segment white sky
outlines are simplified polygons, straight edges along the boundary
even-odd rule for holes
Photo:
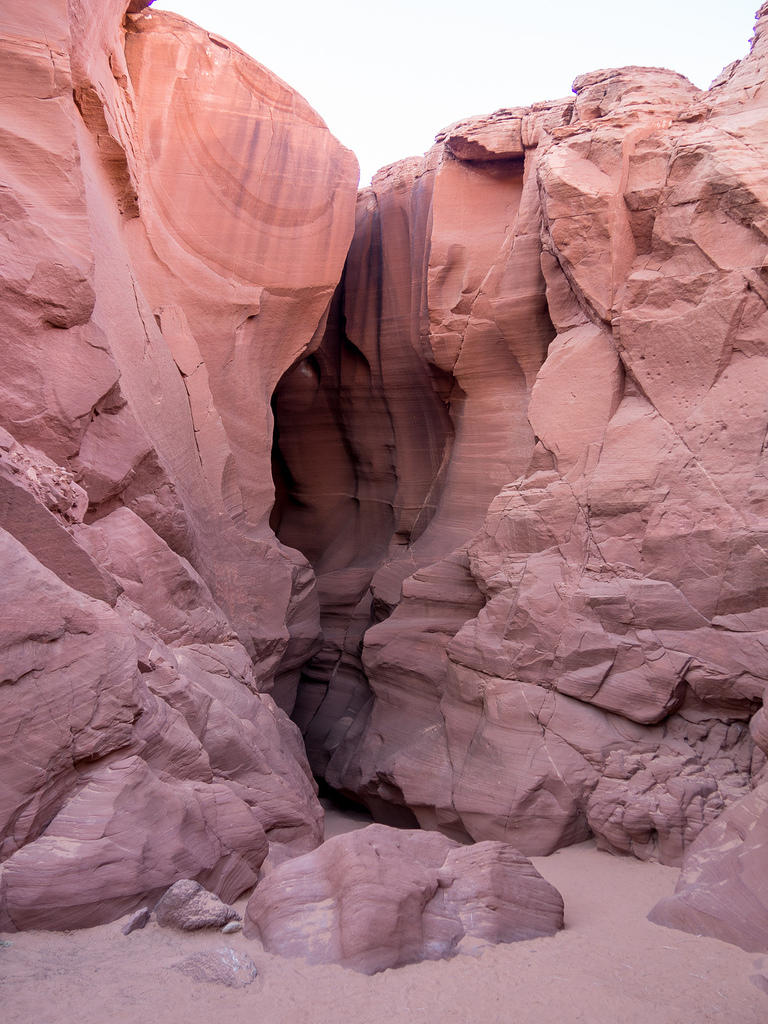
[[[403,157],[424,152],[441,128],[461,117],[568,95],[575,76],[595,69],[633,64],[669,67],[688,76],[698,86],[706,88],[724,65],[746,54],[759,0],[509,0],[389,0],[377,4],[338,0],[157,0],[154,8],[172,10],[229,39],[296,88],[322,116],[333,133],[359,157],[362,183],[367,183],[375,169]]]

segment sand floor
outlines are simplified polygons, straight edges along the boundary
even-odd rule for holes
[[[264,953],[258,942],[216,932],[184,934],[150,925],[125,937],[118,922],[85,931],[4,935],[9,946],[0,946],[0,1020],[5,1024],[249,1024],[465,1024],[706,1024],[766,1024],[768,1020],[768,955],[751,954],[721,942],[669,930],[649,923],[644,916],[657,900],[673,891],[677,870],[611,856],[586,843],[534,861],[539,871],[563,893],[567,927],[555,937],[488,948],[479,956],[414,965],[368,977],[334,966],[314,966]],[[249,954],[260,972],[253,984],[241,989],[194,981],[171,967],[190,953],[227,947]],[[367,822],[330,811],[326,828],[329,835]]]

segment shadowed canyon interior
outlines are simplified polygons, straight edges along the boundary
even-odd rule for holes
[[[120,0],[42,0],[0,12],[0,216],[0,302],[6,334],[0,378],[0,543],[3,549],[0,698],[0,929],[73,928],[115,919],[189,877],[229,901],[320,845],[322,817],[313,776],[368,807],[376,820],[445,834],[417,840],[434,893],[448,863],[486,872],[488,846],[466,854],[447,841],[511,844],[504,870],[593,835],[601,848],[684,867],[676,895],[655,908],[653,920],[768,951],[768,716],[768,597],[766,436],[768,429],[768,4],[761,7],[751,51],[703,92],[672,70],[632,67],[581,75],[571,97],[464,120],[443,130],[428,153],[385,167],[358,193],[356,161],[295,91],[234,46],[177,16]],[[254,898],[265,915],[281,887],[262,883]],[[318,850],[331,887],[345,871]],[[435,938],[434,950],[455,947],[459,931]],[[363,839],[350,860],[372,857]],[[563,908],[544,892],[552,921]]]

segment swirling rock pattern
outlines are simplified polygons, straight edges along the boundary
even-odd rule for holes
[[[313,575],[302,555],[279,545],[265,525],[271,504],[269,403],[274,382],[313,341],[342,268],[353,224],[357,164],[297,94],[235,48],[177,17],[144,10],[144,2],[7,3],[0,14],[0,222],[0,310],[4,322],[0,414],[0,543],[2,547],[0,663],[0,929],[81,927],[112,919],[155,899],[178,878],[192,878],[228,901],[253,885],[271,844],[276,857],[306,852],[320,841],[322,813],[298,732],[268,693],[284,683],[289,695],[298,666],[316,646],[319,628]]]

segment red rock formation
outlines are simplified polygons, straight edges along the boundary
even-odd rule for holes
[[[259,937],[268,951],[304,958],[313,963],[333,962],[368,974],[422,960],[446,958],[485,943],[511,942],[555,934],[563,925],[563,901],[556,889],[543,879],[530,862],[513,848],[495,842],[463,847],[440,834],[394,829],[381,825],[372,826],[330,839],[318,850],[278,867],[258,885],[247,905],[244,926],[246,937]]]
[[[251,660],[200,576],[128,508],[119,509],[90,526],[66,523],[33,497],[33,492],[76,520],[82,493],[63,470],[52,472],[50,462],[12,444],[10,464],[30,487],[12,486],[27,498],[24,530],[36,538],[29,550],[10,532],[2,529],[4,614],[1,640],[4,706],[0,729],[3,782],[0,814],[0,928],[77,927],[120,916],[180,877],[193,876],[230,900],[252,884],[270,845],[300,853],[319,842],[321,815],[296,729],[257,686]],[[11,531],[17,521],[3,516]]]
[[[700,935],[708,935],[736,944],[749,951],[768,952],[768,889],[766,885],[766,850],[768,846],[768,785],[762,784],[746,797],[724,812],[720,818],[703,831],[687,852],[675,894],[657,904],[649,915],[649,919],[659,924]]]
[[[275,383],[320,329],[352,234],[356,164],[299,96],[234,47],[175,16],[140,11],[147,3],[50,2],[6,5],[0,15],[0,119],[1,307],[4,325],[0,451],[0,523],[3,552],[2,709],[0,716],[0,928],[75,927],[121,916],[181,877],[193,878],[230,900],[253,884],[268,847],[302,853],[319,842],[321,813],[297,731],[268,695],[277,678],[285,681],[288,701],[296,669],[318,643],[314,577],[302,556],[277,544],[265,524],[271,507],[269,402]]]
[[[766,423],[766,81],[768,5],[762,6],[751,54],[728,68],[705,94],[671,71],[632,67],[581,76],[570,99],[461,121],[442,132],[428,155],[383,169],[359,196],[352,244],[355,162],[295,92],[232,46],[175,16],[145,10],[143,1],[42,0],[0,12],[0,265],[0,310],[5,328],[0,385],[0,488],[2,713],[0,717],[0,928],[79,926],[123,914],[185,876],[230,899],[253,883],[271,843],[271,864],[318,843],[320,813],[297,731],[271,699],[291,710],[303,665],[296,710],[314,768],[383,817],[539,854],[594,833],[603,848],[690,865],[668,919],[692,923],[692,906],[716,921],[711,932],[739,940],[730,909],[710,898],[734,863],[750,900],[765,902],[756,789],[767,777]],[[754,818],[749,839],[733,857],[719,846],[724,837]]]
[[[290,487],[279,532],[310,555],[319,572],[327,645],[307,671],[298,707],[311,758],[332,785],[356,795],[384,818],[386,805],[407,807],[422,825],[465,838],[510,841],[527,853],[543,853],[594,833],[603,847],[677,863],[701,830],[765,776],[766,738],[761,708],[767,677],[764,562],[766,392],[764,235],[764,6],[751,53],[704,94],[674,72],[643,68],[600,71],[576,79],[573,100],[461,122],[445,130],[422,162],[409,160],[382,171],[363,195],[336,316],[314,363],[331,368],[303,393],[304,410],[325,410],[311,455],[315,465],[332,449],[337,480],[360,482],[384,445],[395,477],[378,495],[393,522],[388,556],[375,568],[388,534],[381,516],[358,520],[342,547],[314,542],[343,531],[340,494],[294,456],[299,442],[279,407],[294,409],[303,363],[281,385],[277,424]],[[452,428],[423,438],[440,470],[428,486],[391,433],[374,428],[365,444],[343,399],[363,393],[397,423],[397,401],[378,367],[397,357],[408,380],[414,351],[428,373],[427,409],[441,398]],[[391,323],[399,342],[377,348],[378,332]],[[357,311],[373,307],[383,314],[362,324]],[[396,273],[397,286],[379,286]]]
[[[173,15],[149,14],[132,22],[125,51],[136,100],[142,163],[142,218],[151,251],[139,267],[149,300],[171,317],[183,311],[172,352],[186,383],[203,471],[214,492],[225,499],[230,515],[258,527],[267,519],[274,499],[269,466],[272,427],[267,407],[276,383],[322,325],[350,241],[356,160],[333,139],[316,113],[289,87],[231,45]],[[195,398],[209,391],[224,431],[207,429],[204,410],[196,407]],[[179,164],[185,167],[183,188],[179,185]],[[205,380],[195,379],[202,364]]]

